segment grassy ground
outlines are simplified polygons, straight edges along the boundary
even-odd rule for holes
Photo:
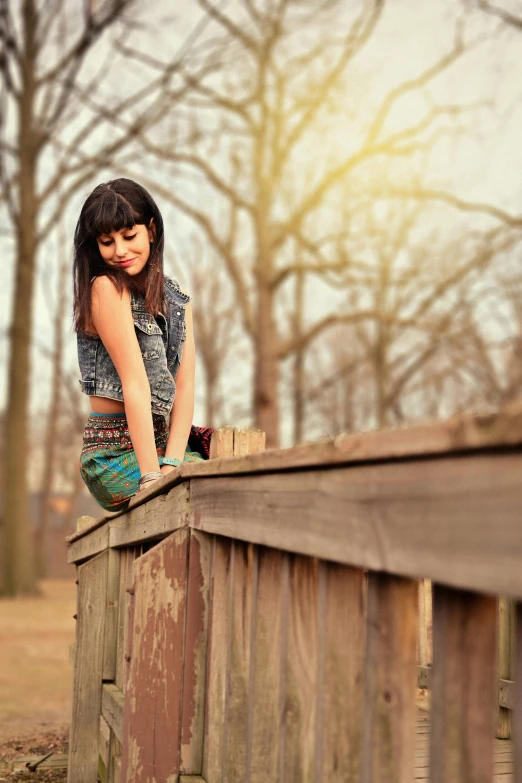
[[[69,646],[74,639],[76,603],[74,582],[67,580],[48,580],[41,584],[42,596],[37,598],[0,599],[0,780],[62,781],[67,779],[63,771],[12,774],[12,760],[24,756],[63,751],[66,746],[71,707],[72,669],[69,662]]]

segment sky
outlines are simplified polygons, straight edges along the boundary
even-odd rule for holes
[[[441,142],[434,151],[430,166],[431,181],[441,183],[463,198],[491,203],[513,212],[522,212],[520,178],[522,167],[522,146],[519,139],[522,122],[521,80],[522,64],[522,34],[505,29],[496,31],[496,24],[489,18],[476,17],[468,32],[469,37],[481,41],[447,77],[443,77],[420,97],[402,102],[390,119],[391,124],[399,128],[432,101],[455,104],[464,101],[473,105],[459,141]],[[355,63],[354,77],[359,79],[361,92],[371,91],[375,82],[380,88],[427,66],[449,47],[455,24],[455,10],[460,6],[452,0],[389,0],[375,35]],[[153,40],[153,51],[167,57],[180,50],[201,21],[201,14],[195,3],[186,5],[172,13],[168,0],[152,0],[141,13],[137,28],[124,44],[148,51]],[[54,240],[43,245],[39,260],[39,273],[35,304],[33,367],[31,407],[34,412],[45,403],[49,387],[49,366],[38,345],[50,341],[53,291],[56,287],[56,260],[59,254]],[[0,217],[4,238],[4,274],[0,294],[0,366],[6,367],[7,345],[5,334],[10,320],[13,268],[13,242],[5,228],[5,218]],[[105,95],[108,103],[117,98],[120,90],[147,79],[150,72],[145,66],[130,62],[116,75]],[[175,213],[170,206],[160,202],[166,224],[172,232],[170,241],[181,257],[190,229],[186,220]],[[95,182],[91,182],[71,199],[65,215],[65,234],[71,241],[63,251],[70,254],[74,225],[82,202]],[[67,335],[67,367],[77,368],[75,336],[71,329]],[[107,37],[96,52],[96,63],[110,56],[114,41]],[[330,294],[319,288],[318,309],[328,310]],[[6,379],[3,372],[0,377],[0,406],[5,403]],[[237,13],[237,0],[230,0],[220,6],[232,14]],[[198,45],[216,31],[210,26],[199,32]],[[201,396],[197,395],[195,421],[201,421],[203,413]],[[52,159],[41,161],[45,174],[53,167]],[[161,167],[153,173],[161,184]],[[336,129],[340,144],[345,129]],[[118,172],[105,172],[104,180]],[[88,62],[88,68],[95,68],[95,62]],[[355,8],[360,3],[351,0]]]

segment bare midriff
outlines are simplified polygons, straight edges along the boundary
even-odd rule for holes
[[[125,413],[125,407],[124,402],[104,397],[96,396],[90,396],[91,411],[94,413],[104,414],[121,413]]]

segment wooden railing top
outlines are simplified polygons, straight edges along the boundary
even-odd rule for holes
[[[499,411],[460,415],[447,420],[425,423],[407,427],[343,435],[327,440],[285,449],[269,449],[260,453],[211,460],[198,463],[185,463],[152,489],[135,497],[124,511],[104,515],[67,538],[68,543],[72,543],[95,530],[110,520],[127,513],[156,496],[165,494],[174,486],[187,480],[238,475],[268,473],[346,465],[410,459],[440,455],[506,448],[522,445],[522,400],[509,404]]]

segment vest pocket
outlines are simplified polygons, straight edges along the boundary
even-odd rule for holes
[[[137,337],[142,355],[145,361],[159,359],[164,349],[162,331],[160,327],[155,320],[150,320],[145,317],[135,317],[134,321]]]

